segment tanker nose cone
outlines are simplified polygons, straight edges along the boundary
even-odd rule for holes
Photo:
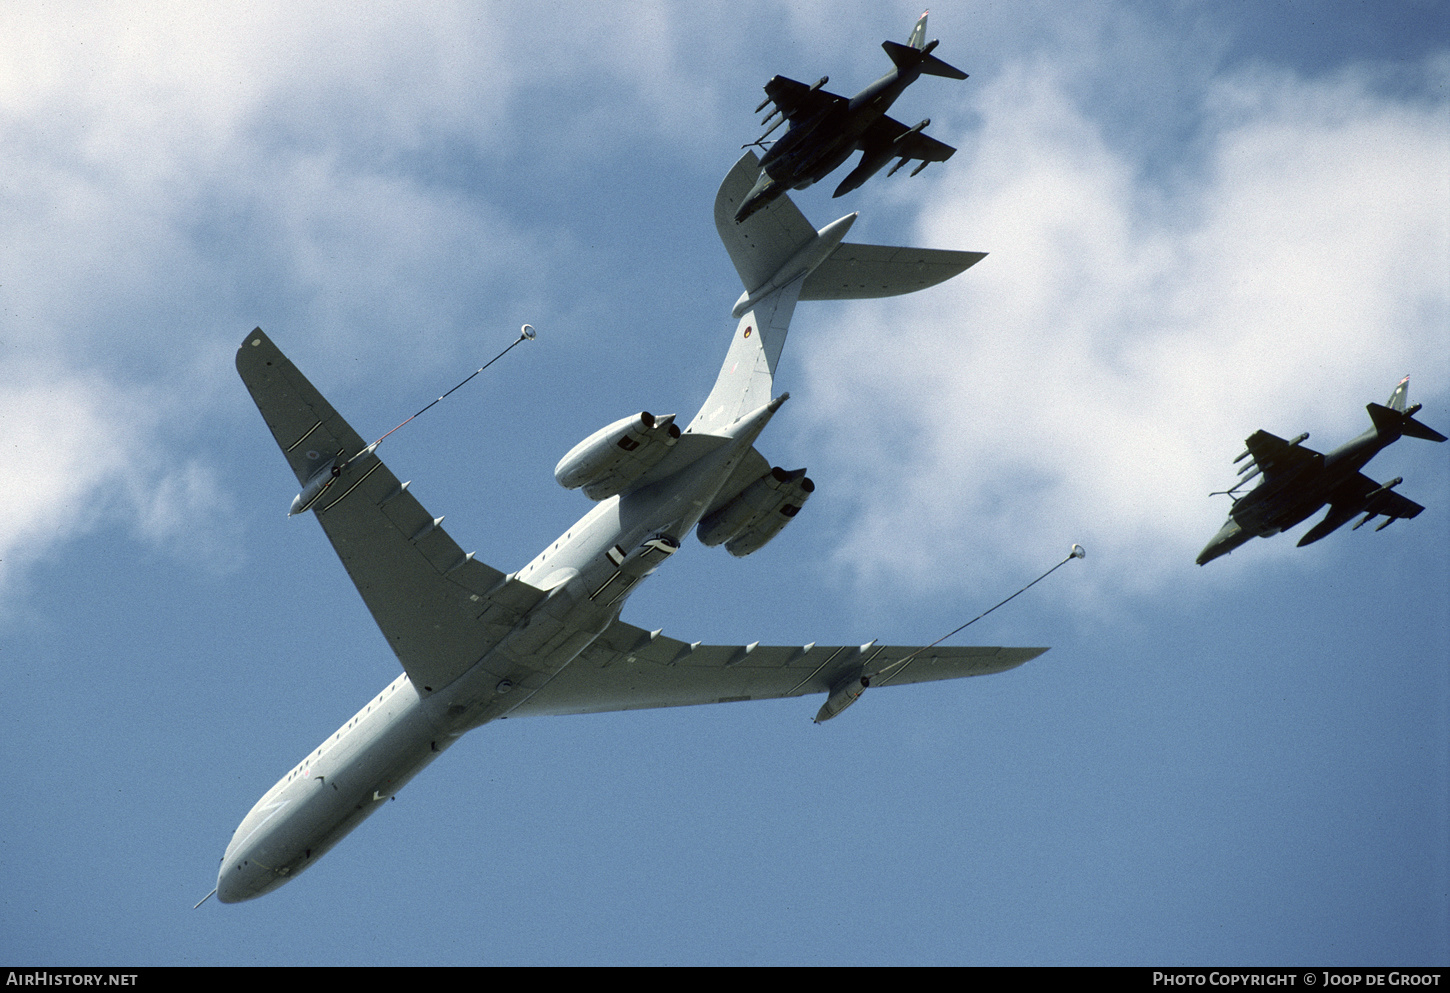
[[[260,864],[244,859],[224,862],[217,881],[217,899],[223,903],[238,903],[256,898],[275,888],[286,880]]]

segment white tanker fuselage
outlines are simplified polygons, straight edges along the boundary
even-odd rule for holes
[[[217,894],[222,902],[237,902],[261,896],[295,877],[357,826],[466,731],[508,714],[579,654],[613,622],[631,590],[679,547],[679,538],[696,525],[782,402],[785,395],[742,418],[702,448],[699,456],[653,484],[601,502],[514,577],[550,592],[502,640],[452,684],[421,695],[405,674],[399,677],[276,783],[241,821],[227,848],[218,877]]]

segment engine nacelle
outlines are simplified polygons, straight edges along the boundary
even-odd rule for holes
[[[662,460],[681,435],[673,414],[658,418],[646,411],[604,427],[575,446],[556,466],[555,479],[568,490],[583,487],[585,495],[594,500],[602,500],[620,493]]]
[[[710,547],[723,543],[732,555],[743,557],[761,548],[778,533],[799,511],[815,488],[803,469],[790,472],[775,466],[771,471],[749,485],[730,501],[701,520],[697,529],[697,535],[702,543]]]

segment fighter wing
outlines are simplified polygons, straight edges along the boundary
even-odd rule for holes
[[[763,87],[768,98],[793,126],[811,118],[835,105],[848,102],[842,97],[823,90],[818,86],[814,88],[784,76],[776,75]]]
[[[1424,507],[1358,472],[1346,485],[1340,487],[1331,499],[1333,507],[1346,506],[1350,517],[1357,513],[1364,512],[1372,516],[1383,516],[1390,519],[1413,518],[1423,511]],[[1395,480],[1390,486],[1397,484],[1399,480]]]
[[[900,666],[894,665],[919,649],[874,645],[837,647],[691,644],[617,621],[586,650],[509,716],[562,715],[791,697],[829,692],[846,681],[873,674],[872,686],[913,683],[1001,672],[1019,665],[1045,652],[1046,648],[934,647]]]
[[[1298,471],[1311,465],[1323,466],[1323,455],[1298,444],[1293,444],[1261,429],[1245,440],[1247,449],[1254,462],[1262,471],[1266,482],[1271,482],[1278,477]]]
[[[408,490],[374,453],[350,461],[311,507],[377,623],[411,679],[420,690],[439,689],[463,673],[504,636],[545,592],[511,578],[464,553]],[[301,484],[364,451],[365,442],[259,328],[247,336],[237,354],[236,367]]]
[[[1391,519],[1401,518],[1406,519],[1413,518],[1424,510],[1423,506],[1392,491],[1385,491],[1368,500],[1363,510],[1378,516],[1384,516]]]
[[[860,142],[866,158],[883,153],[886,160],[895,157],[926,162],[941,162],[951,157],[955,153],[955,148],[928,136],[919,130],[913,130],[893,118],[883,115],[865,131]]]

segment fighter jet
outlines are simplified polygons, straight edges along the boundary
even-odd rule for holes
[[[580,490],[596,505],[523,567],[505,574],[464,551],[397,476],[260,328],[244,337],[235,366],[301,486],[292,511],[316,516],[404,671],[276,782],[244,817],[227,846],[214,891],[223,903],[256,898],[297,877],[468,731],[499,718],[571,714],[826,694],[816,721],[832,719],[870,688],[993,673],[1019,666],[1045,648],[897,647],[882,645],[706,645],[621,621],[625,600],[695,532],[702,543],[743,557],[759,549],[796,518],[816,487],[802,469],[773,468],[754,446],[789,394],[775,394],[773,380],[797,300],[858,298],[911,292],[952,277],[980,259],[982,254],[844,243],[855,214],[816,231],[785,197],[742,225],[733,218],[759,167],[748,151],[722,182],[715,206],[716,226],[745,286],[725,359],[710,395],[683,432],[673,415],[631,414],[590,434],[563,457],[554,473],[561,486]]]
[[[1392,491],[1404,479],[1400,476],[1382,485],[1359,472],[1378,452],[1405,435],[1443,443],[1447,437],[1418,422],[1413,416],[1422,405],[1406,407],[1408,376],[1398,384],[1384,405],[1367,404],[1372,428],[1326,455],[1304,448],[1307,432],[1288,442],[1261,429],[1246,440],[1247,449],[1234,462],[1249,460],[1239,472],[1244,477],[1226,493],[1234,499],[1229,519],[1197,557],[1199,566],[1226,554],[1255,536],[1269,537],[1297,525],[1328,503],[1330,511],[1299,540],[1298,547],[1310,544],[1332,533],[1358,514],[1365,514],[1354,529],[1380,516],[1387,518],[1375,529],[1380,531],[1398,518],[1415,518],[1424,507]],[[1238,496],[1238,489],[1260,474],[1263,480],[1246,495]]]
[[[810,86],[777,74],[764,86],[768,98],[757,107],[757,112],[774,102],[775,108],[762,123],[769,123],[778,113],[782,117],[755,144],[760,145],[782,123],[789,120],[790,128],[764,155],[761,174],[734,216],[739,223],[790,188],[805,189],[839,167],[857,148],[862,150],[862,160],[834,192],[836,198],[862,185],[893,158],[900,158],[888,176],[909,160],[921,160],[911,174],[916,175],[930,162],[947,160],[956,149],[921,133],[931,121],[928,117],[911,128],[885,115],[897,97],[923,73],[963,80],[968,75],[930,54],[939,41],[925,42],[927,13],[922,14],[905,45],[886,40],[882,46],[895,65],[892,70],[849,100],[821,89],[828,76]]]

